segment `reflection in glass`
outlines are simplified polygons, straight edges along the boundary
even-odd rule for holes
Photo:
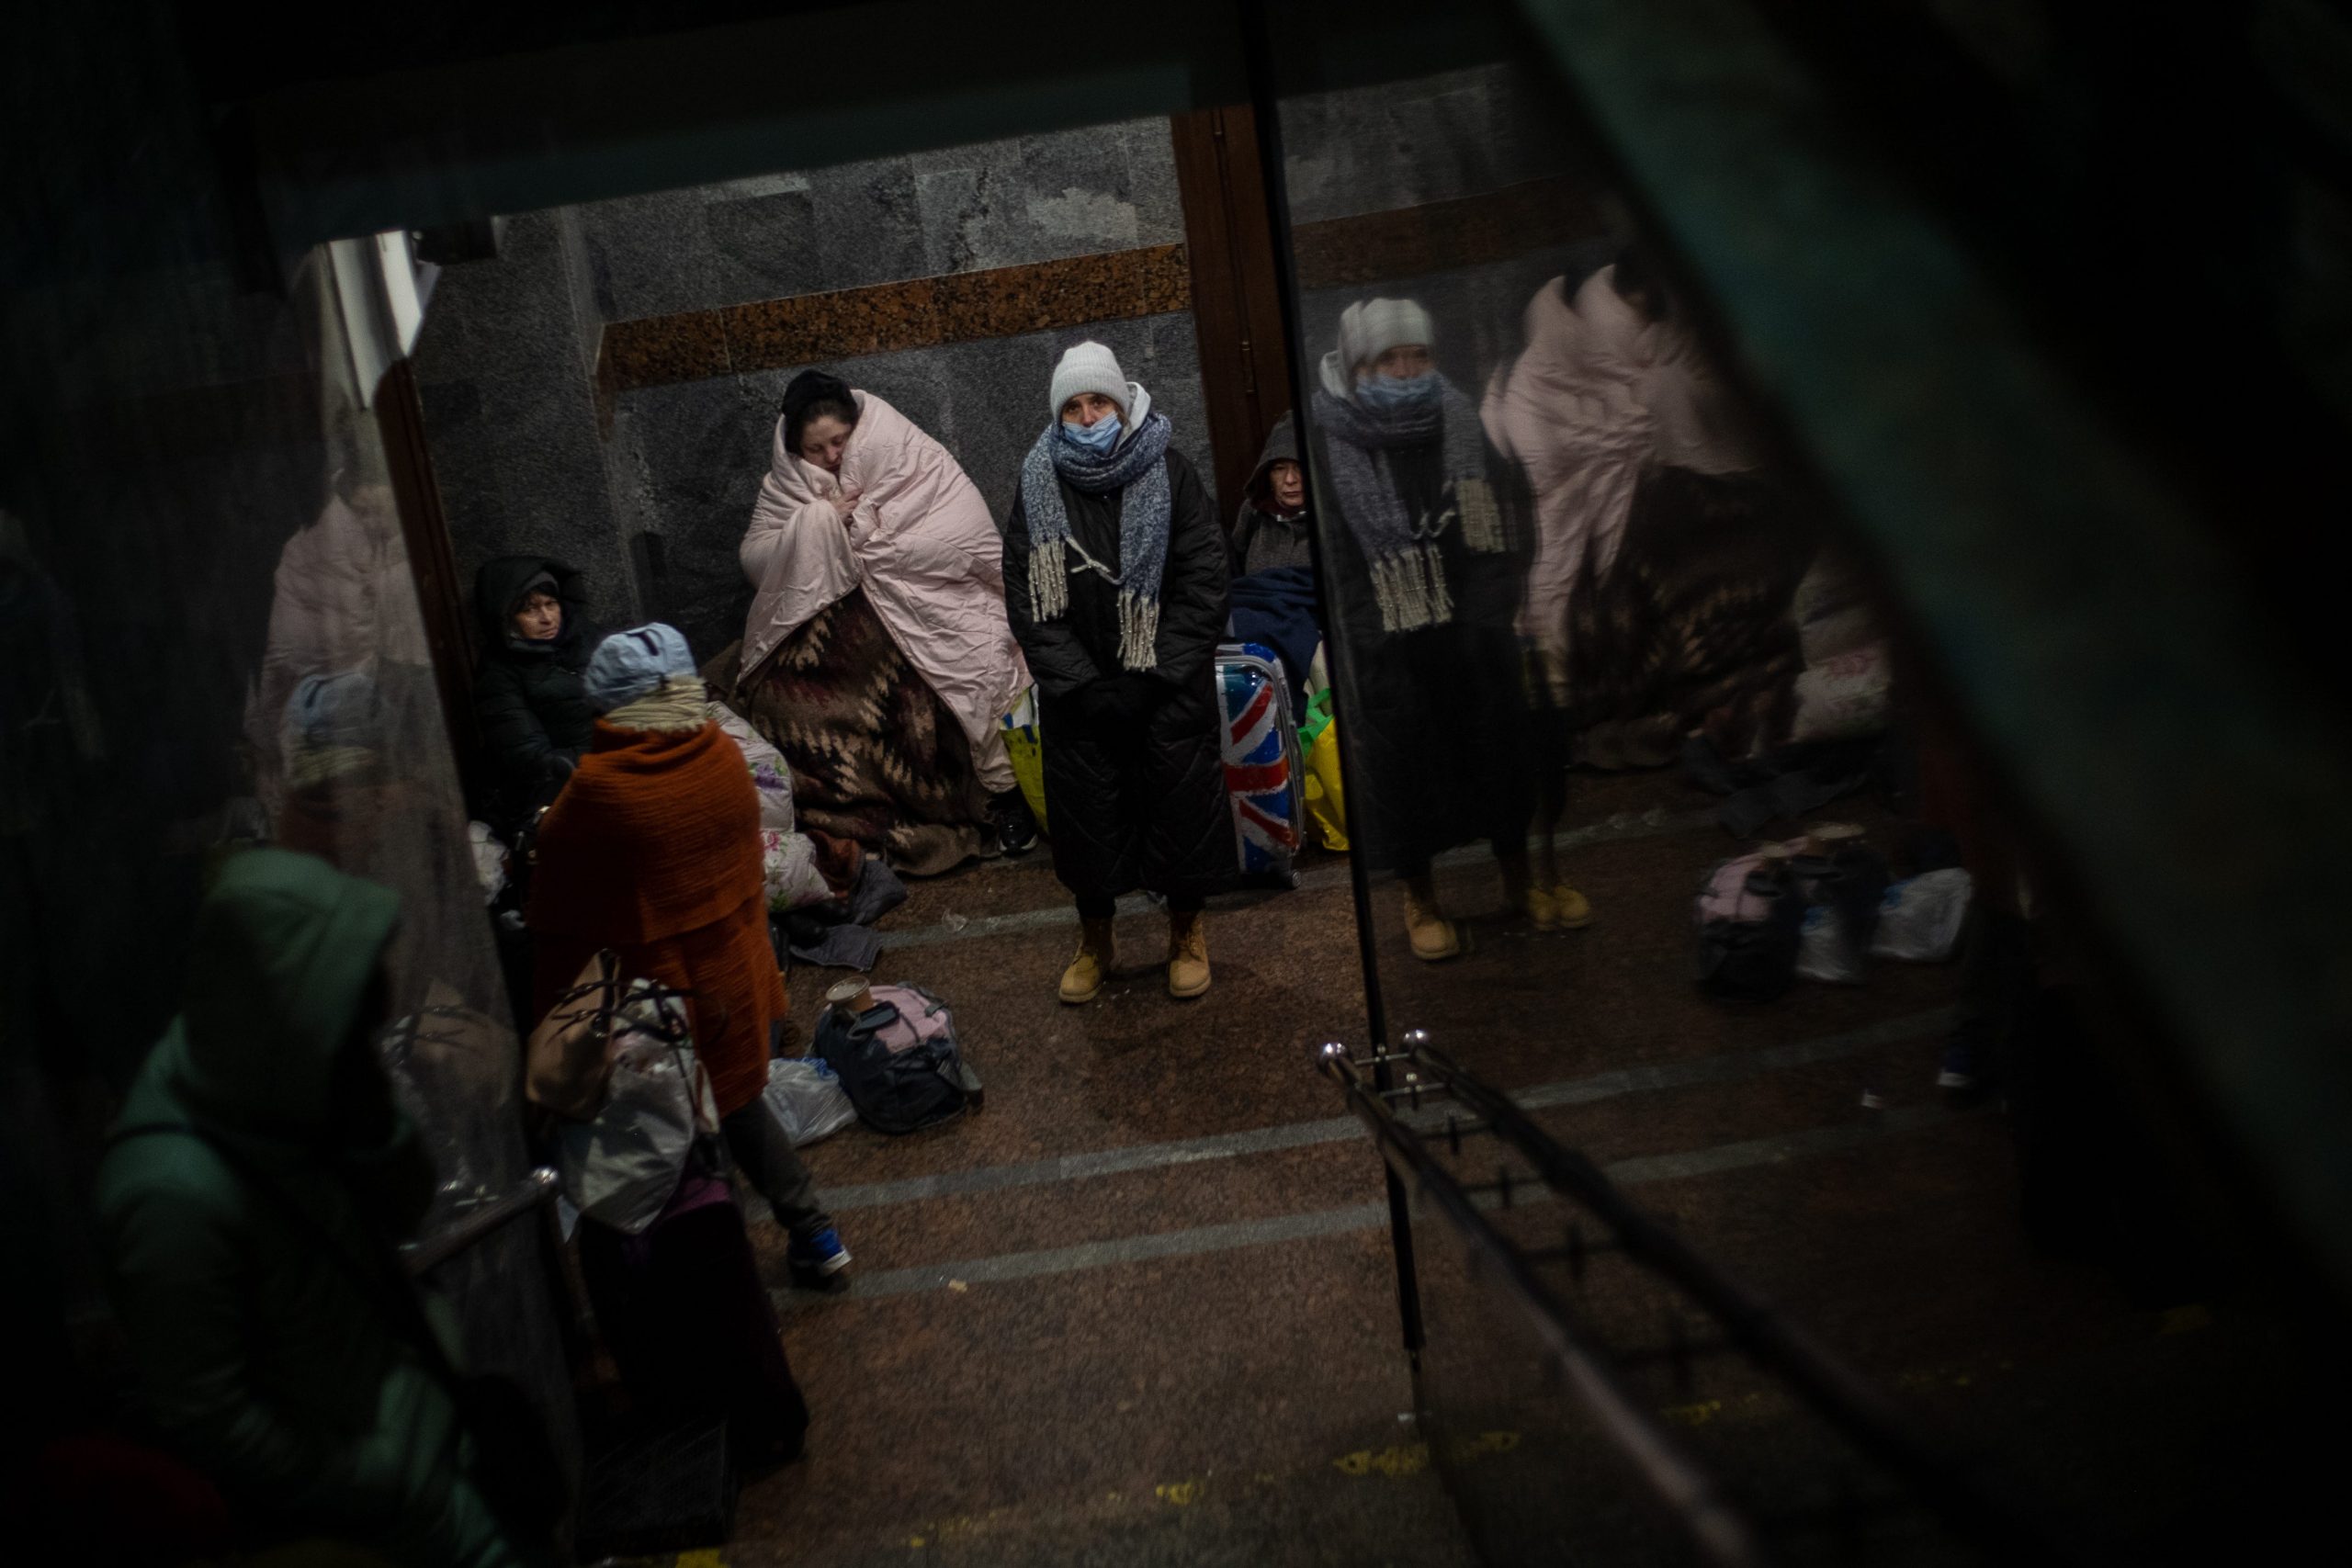
[[[1435,962],[1459,953],[1463,939],[1442,912],[1430,873],[1438,852],[1480,839],[1494,845],[1507,905],[1525,908],[1530,894],[1525,847],[1530,775],[1519,760],[1520,662],[1513,624],[1525,568],[1517,477],[1487,442],[1471,399],[1436,368],[1432,350],[1441,334],[1429,310],[1414,300],[1374,297],[1351,305],[1341,314],[1337,343],[1319,361],[1311,417],[1332,603],[1351,670],[1342,716],[1356,772],[1349,784],[1350,834],[1376,866],[1405,880],[1405,920],[1414,957]]]

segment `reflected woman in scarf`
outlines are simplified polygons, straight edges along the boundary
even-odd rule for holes
[[[1432,319],[1416,301],[1375,299],[1351,305],[1341,317],[1338,346],[1323,358],[1312,410],[1317,472],[1329,479],[1331,594],[1345,655],[1339,710],[1356,773],[1347,780],[1351,833],[1382,867],[1404,879],[1406,924],[1413,955],[1434,963],[1462,952],[1461,932],[1441,908],[1430,863],[1441,852],[1484,839],[1494,847],[1506,908],[1546,929],[1586,925],[1591,913],[1582,896],[1562,884],[1532,882],[1527,850],[1529,773],[1521,761],[1521,661],[1513,622],[1525,569],[1516,473],[1487,444],[1476,408],[1435,367]]]

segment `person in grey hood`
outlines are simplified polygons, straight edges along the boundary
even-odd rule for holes
[[[1239,578],[1265,570],[1313,565],[1310,539],[1312,511],[1299,456],[1294,416],[1286,412],[1271,430],[1251,476],[1229,537],[1233,576]]]
[[[537,556],[508,556],[485,562],[476,576],[475,596],[482,650],[473,697],[486,765],[484,816],[493,829],[508,838],[558,794],[590,743],[595,716],[582,687],[582,671],[600,638],[583,614],[585,595],[582,573],[555,558]]]

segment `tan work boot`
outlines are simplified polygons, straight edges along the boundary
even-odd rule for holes
[[[1201,997],[1209,988],[1211,981],[1204,913],[1195,911],[1170,914],[1170,944],[1167,980],[1170,995],[1181,999]]]
[[[1079,950],[1065,971],[1059,984],[1059,999],[1068,1005],[1081,1005],[1094,1000],[1115,963],[1113,919],[1080,919],[1081,933]]]
[[[1413,955],[1426,962],[1437,962],[1457,956],[1462,950],[1458,929],[1439,911],[1431,879],[1425,875],[1408,879],[1405,896],[1405,919]]]
[[[1563,881],[1546,889],[1538,889],[1532,893],[1530,910],[1540,931],[1582,930],[1592,922],[1593,913],[1588,899],[1581,893]]]

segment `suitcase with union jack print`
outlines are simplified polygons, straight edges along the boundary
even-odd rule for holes
[[[1216,663],[1223,722],[1223,758],[1238,870],[1244,881],[1294,886],[1298,879],[1294,862],[1302,840],[1304,766],[1288,685],[1275,654],[1259,644],[1221,644]]]

